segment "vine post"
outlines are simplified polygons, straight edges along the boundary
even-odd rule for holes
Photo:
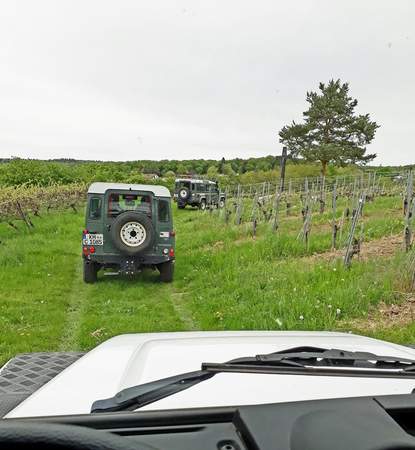
[[[406,191],[406,202],[405,220],[404,235],[404,239],[405,251],[407,252],[411,249],[412,243],[412,214],[413,192],[413,174],[411,169],[408,174],[407,186]]]
[[[350,230],[348,238],[346,251],[344,259],[344,264],[348,269],[351,265],[351,262],[354,255],[360,253],[360,240],[355,237],[356,229],[360,218],[362,214],[365,198],[366,194],[363,191],[359,198],[357,206],[354,213]]]

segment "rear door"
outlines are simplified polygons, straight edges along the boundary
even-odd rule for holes
[[[105,196],[104,213],[104,251],[107,253],[119,253],[119,251],[114,245],[111,236],[111,228],[115,218],[124,212],[129,211],[135,211],[147,215],[155,224],[154,215],[154,202],[152,193],[148,192],[111,190],[108,190]]]

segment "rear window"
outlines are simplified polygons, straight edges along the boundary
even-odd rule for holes
[[[169,201],[165,200],[159,200],[158,203],[158,221],[163,222],[168,222],[170,217]]]
[[[134,211],[143,212],[147,214],[151,214],[151,196],[148,194],[125,194],[111,193],[108,198],[108,217],[114,217],[125,211]]]
[[[188,181],[178,181],[180,182],[176,182],[176,188],[182,188],[184,187],[190,189],[190,182]]]
[[[101,218],[102,206],[102,199],[98,197],[94,197],[90,199],[89,212],[89,218],[92,219],[97,219]]]

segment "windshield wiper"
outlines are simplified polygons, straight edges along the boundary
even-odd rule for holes
[[[127,388],[117,393],[114,397],[95,401],[91,408],[91,413],[134,410],[189,388],[220,373],[228,372],[247,373],[265,373],[298,375],[370,377],[393,378],[415,378],[415,360],[397,357],[381,356],[366,352],[352,352],[335,349],[330,350],[313,347],[298,347],[284,351],[250,357],[242,357],[223,363],[202,363],[201,370],[186,373]]]
[[[332,366],[374,368],[389,368],[393,369],[398,367],[408,369],[415,364],[415,360],[405,358],[389,356],[381,356],[367,352],[356,352],[337,349],[325,349],[310,347],[301,347],[292,349],[288,351],[274,353],[262,355],[257,355],[256,359],[262,363],[267,363],[272,364],[284,361],[296,362],[300,364],[318,366]]]

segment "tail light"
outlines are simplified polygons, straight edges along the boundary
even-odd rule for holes
[[[89,252],[92,254],[96,253],[95,252],[95,248],[96,247],[92,246],[89,248]]]
[[[170,237],[175,237],[176,236],[176,232],[173,230],[171,231],[170,232]]]
[[[87,256],[89,255],[89,251],[88,247],[84,246],[83,249],[83,253],[86,257]]]
[[[175,255],[174,248],[170,248],[169,251],[169,255],[170,257],[174,257]]]

